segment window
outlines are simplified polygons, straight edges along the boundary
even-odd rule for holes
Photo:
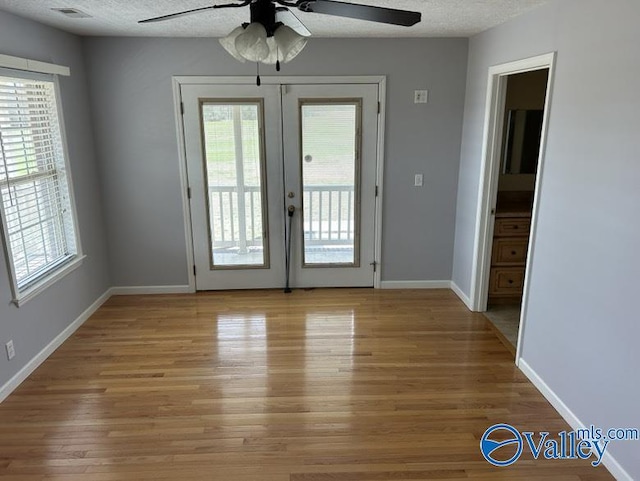
[[[69,270],[74,260],[78,260],[80,252],[65,152],[65,146],[58,109],[56,85],[52,76],[39,76],[27,74],[29,78],[4,77],[0,72],[0,181],[3,240],[13,284],[15,302],[19,303],[31,297]]]

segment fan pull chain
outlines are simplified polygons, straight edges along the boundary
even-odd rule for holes
[[[280,47],[276,46],[276,51],[277,57],[276,68],[277,72],[280,72],[281,68],[281,66],[279,58],[279,48]]]
[[[256,63],[257,67],[257,75],[256,82],[257,86],[261,86],[260,69],[260,63],[258,62]]]

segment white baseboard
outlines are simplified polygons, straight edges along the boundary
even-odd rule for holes
[[[449,289],[451,286],[451,281],[381,281],[381,289]]]
[[[111,289],[109,289],[103,294],[93,303],[74,321],[57,336],[34,357],[25,366],[0,388],[0,403],[3,401],[61,345],[92,315],[111,297]]]
[[[518,363],[518,367],[557,411],[570,426],[574,430],[587,428],[580,420],[560,398],[544,381],[521,357]],[[618,481],[633,481],[633,479],[624,469],[608,450],[604,455],[602,463]]]
[[[176,286],[126,286],[114,287],[110,290],[112,295],[142,295],[165,294],[186,294],[195,292],[187,285],[180,285]]]
[[[451,281],[450,286],[450,287],[458,297],[459,297],[469,310],[473,311],[472,303],[470,299],[454,281]]]

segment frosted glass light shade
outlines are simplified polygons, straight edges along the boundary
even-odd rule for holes
[[[279,56],[282,61],[286,63],[292,60],[303,50],[307,43],[307,37],[302,36],[286,25],[278,27],[274,35],[275,41],[279,49]]]
[[[252,62],[260,62],[269,56],[269,47],[267,43],[267,33],[265,27],[259,23],[255,22],[247,26],[241,34],[237,36],[235,43],[235,47],[240,56]]]
[[[269,47],[269,54],[266,58],[262,60],[262,63],[267,64],[275,64],[279,60],[278,55],[278,47],[274,37],[267,37],[267,44]]]
[[[224,38],[219,39],[219,42],[227,52],[239,61],[243,63],[246,62],[246,59],[242,57],[239,53],[236,48],[235,43],[237,37],[245,31],[244,27],[240,26],[236,28]]]
[[[237,27],[225,37],[220,39],[220,43],[227,52],[240,62],[261,62],[267,64],[275,64],[279,61],[288,62],[294,59],[305,47],[308,39],[286,25],[280,25],[276,30],[273,36],[267,37],[266,28],[257,21],[246,26]]]

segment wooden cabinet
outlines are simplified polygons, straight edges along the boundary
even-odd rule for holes
[[[520,303],[524,285],[525,270],[529,238],[531,218],[530,212],[507,212],[496,212],[491,263],[491,270],[489,286],[489,303]]]

